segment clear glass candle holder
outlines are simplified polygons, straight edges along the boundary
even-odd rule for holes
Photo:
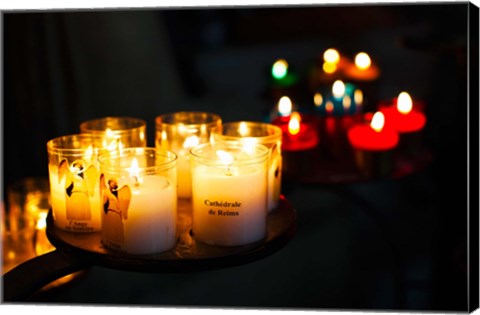
[[[100,177],[102,201],[102,243],[107,247],[115,251],[138,255],[160,253],[174,248],[176,243],[177,192],[176,185],[176,177],[177,157],[174,152],[167,150],[145,147],[127,148],[121,152],[100,154],[99,158],[101,173]]]
[[[213,129],[211,139],[213,143],[224,141],[239,141],[246,144],[257,143],[264,145],[269,149],[268,166],[268,210],[272,211],[277,208],[281,191],[282,165],[282,154],[281,150],[282,138],[282,132],[281,128],[273,124],[258,122],[239,121],[224,123],[220,126]]]
[[[101,204],[99,182],[98,152],[103,149],[96,147],[100,141],[99,137],[91,134],[73,134],[52,139],[47,142],[48,162],[50,189],[54,226],[67,231],[81,233],[101,231]]]
[[[191,198],[191,177],[189,155],[188,153],[190,148],[203,143],[209,142],[212,129],[221,125],[222,121],[220,116],[214,113],[202,112],[177,112],[160,115],[156,117],[156,134],[155,139],[156,147],[171,150],[178,155],[178,164],[177,168],[178,174],[178,198]]]
[[[147,143],[146,130],[146,122],[141,119],[130,117],[104,117],[102,118],[85,121],[80,124],[80,132],[101,136],[97,139],[101,142],[95,146],[107,148],[111,150],[119,149],[129,147],[146,147]]]
[[[197,240],[211,245],[226,246],[237,246],[258,242],[266,237],[267,201],[267,178],[268,148],[260,144],[243,145],[237,142],[220,142],[215,144],[209,143],[202,144],[192,148],[190,152],[192,167],[192,227],[193,237]]]

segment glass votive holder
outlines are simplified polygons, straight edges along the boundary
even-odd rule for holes
[[[211,139],[213,143],[224,141],[239,141],[246,144],[257,143],[264,145],[269,149],[268,166],[268,210],[269,212],[277,208],[281,191],[282,159],[281,147],[282,141],[282,132],[281,128],[275,125],[267,123],[257,122],[240,121],[238,122],[232,122],[224,123],[219,127],[213,129]]]
[[[236,142],[219,142],[214,144],[210,143],[201,144],[191,149],[190,154],[192,165],[192,232],[195,239],[206,244],[222,246],[233,246],[244,245],[260,241],[266,237],[267,201],[267,186],[268,148],[260,144],[243,145]]]
[[[1,206],[2,216],[1,226],[2,236],[2,275],[24,262],[35,257],[36,256],[35,247],[35,236],[36,232],[35,227],[36,223],[35,218],[31,216],[23,211],[17,211],[12,208],[5,209],[3,202]]]
[[[182,112],[168,113],[156,117],[155,123],[156,127],[155,143],[157,148],[161,148],[171,150],[176,153],[178,157],[177,170],[178,174],[177,185],[179,198],[191,198],[191,176],[189,154],[189,149],[197,145],[210,141],[211,130],[215,127],[220,126],[222,122],[221,117],[215,113],[203,112],[190,112],[184,111]]]
[[[50,190],[48,177],[27,177],[19,180],[10,185],[7,190],[8,202],[8,206],[11,211],[21,215],[22,213],[32,217],[35,221],[35,227],[36,231],[35,236],[35,248],[37,256],[54,250],[53,246],[49,241],[46,235],[46,219],[51,206]]]
[[[91,134],[73,134],[52,139],[47,142],[49,176],[52,211],[55,226],[66,231],[82,233],[100,231],[101,227],[101,214],[102,206],[100,196],[99,180],[100,176],[97,159],[100,148],[96,147],[99,141],[99,137]]]
[[[99,155],[102,198],[102,243],[107,247],[113,250],[124,253],[138,255],[160,253],[174,248],[176,244],[176,230],[177,200],[176,177],[177,155],[172,151],[147,147],[140,147],[136,148],[127,148],[118,153],[107,153]]]
[[[129,117],[104,117],[102,118],[85,121],[80,124],[80,133],[87,133],[100,136],[99,139],[100,143],[95,146],[111,149],[119,149],[127,147],[144,147],[147,145],[146,128],[146,121],[137,118]]]

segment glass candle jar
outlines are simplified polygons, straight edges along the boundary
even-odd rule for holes
[[[100,136],[99,141],[101,142],[95,146],[102,147],[112,150],[128,147],[144,147],[147,145],[146,128],[146,122],[141,119],[129,117],[104,117],[102,118],[85,121],[80,124],[80,129],[81,133],[87,133]]]
[[[66,231],[77,232],[92,232],[101,230],[101,208],[99,184],[99,172],[97,159],[100,148],[95,146],[100,142],[99,137],[91,134],[75,134],[58,137],[47,142],[49,176],[52,211],[55,226]]]
[[[262,240],[266,235],[267,201],[267,167],[269,150],[264,145],[258,144],[243,145],[236,142],[220,142],[215,144],[209,143],[202,144],[192,148],[190,152],[192,163],[192,227],[193,237],[197,240],[211,245],[228,246],[235,246],[249,244]]]
[[[100,179],[102,202],[102,243],[107,247],[117,251],[135,255],[152,254],[169,250],[176,246],[176,227],[177,205],[176,174],[177,156],[171,151],[146,147],[127,148],[117,153],[105,153],[99,155],[99,160],[101,172]]]
[[[214,113],[202,112],[175,112],[161,115],[156,118],[156,134],[155,139],[156,147],[171,150],[178,155],[178,162],[177,167],[178,177],[177,181],[178,187],[178,198],[191,198],[191,176],[189,156],[188,152],[190,148],[203,143],[209,142],[211,131],[214,127],[221,125],[222,121],[220,116]]]
[[[253,143],[258,143],[264,145],[269,149],[268,166],[268,210],[272,212],[278,205],[281,189],[282,161],[281,145],[282,143],[282,131],[280,127],[267,123],[240,121],[238,122],[232,122],[224,123],[219,127],[213,129],[211,139],[213,143],[223,141],[239,141],[246,144]]]

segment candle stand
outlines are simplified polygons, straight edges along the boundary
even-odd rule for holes
[[[26,300],[45,285],[65,275],[96,265],[115,269],[140,272],[159,273],[172,273],[191,272],[225,268],[250,263],[268,256],[283,248],[294,236],[296,229],[296,211],[285,197],[281,195],[278,207],[275,211],[269,213],[267,217],[267,234],[265,238],[255,243],[239,246],[224,247],[220,246],[213,246],[198,242],[192,237],[191,227],[192,209],[189,201],[179,199],[178,208],[177,231],[177,244],[173,249],[159,254],[133,255],[112,251],[102,245],[101,232],[87,233],[70,233],[54,226],[51,210],[47,218],[47,237],[56,248],[54,251],[25,262],[3,275],[4,293],[4,301],[9,302]]]

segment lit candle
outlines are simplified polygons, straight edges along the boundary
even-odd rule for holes
[[[297,83],[298,79],[297,75],[291,71],[288,62],[284,59],[277,59],[273,64],[271,68],[271,76],[273,85],[279,87],[289,87]]]
[[[191,198],[191,175],[190,158],[188,153],[191,148],[200,144],[209,142],[212,129],[221,125],[222,121],[219,115],[213,113],[199,112],[177,112],[160,115],[156,119],[156,147],[171,150],[176,153],[178,157],[177,166],[178,171],[177,186],[179,198]]]
[[[99,143],[99,137],[91,134],[79,134],[60,137],[48,141],[47,148],[49,161],[48,165],[53,218],[55,226],[66,231],[77,232],[92,232],[101,230],[101,207],[99,185],[99,173],[97,159],[98,149],[93,146]]]
[[[103,216],[102,235],[102,241],[108,248],[130,254],[151,254],[163,252],[172,249],[176,244],[176,225],[177,203],[176,178],[176,156],[173,152],[151,148],[134,148],[124,150],[121,155],[117,154],[104,154],[99,157],[101,169],[102,212]]]
[[[360,52],[355,55],[353,64],[349,63],[344,70],[347,77],[352,80],[359,81],[370,81],[374,80],[378,78],[380,74],[379,68],[377,66],[372,60],[370,56],[365,52]]]
[[[335,80],[331,87],[331,90],[322,93],[322,91],[316,91],[313,97],[313,102],[315,106],[315,111],[323,116],[327,116],[332,115],[337,116],[354,115],[361,112],[363,101],[363,92],[354,85],[350,83],[345,83],[341,80]]]
[[[283,122],[276,122],[282,130],[282,149],[288,151],[297,151],[308,150],[316,147],[319,141],[317,131],[315,126],[313,122],[308,121],[304,121],[303,117],[298,112],[294,112],[290,117],[288,123]]]
[[[265,146],[258,144],[247,146],[225,141],[212,144],[203,144],[193,148],[190,152],[192,163],[192,185],[193,235],[195,239],[211,245],[230,246],[245,245],[259,241],[266,237],[267,197],[267,160],[269,151]]]
[[[103,117],[103,118],[88,120],[81,123],[80,128],[81,133],[86,133],[96,135],[98,135],[100,143],[95,144],[96,147],[102,147],[111,150],[120,150],[126,147],[145,147],[147,143],[146,132],[146,122],[141,119],[130,117]]]
[[[413,102],[411,97],[409,93],[404,91],[399,94],[398,98],[393,101],[396,101],[396,105],[386,106],[381,107],[380,109],[385,115],[386,124],[397,130],[400,134],[417,132],[421,131],[424,127],[426,123],[426,116],[422,112],[417,109],[413,108]]]
[[[225,123],[220,127],[213,129],[212,134],[212,142],[227,141],[238,141],[243,144],[248,146],[254,143],[259,143],[266,146],[269,150],[268,167],[268,210],[271,211],[277,207],[279,202],[281,186],[282,162],[281,146],[282,144],[282,132],[280,127],[266,123],[240,121],[242,122],[233,122]]]
[[[355,154],[357,165],[362,173],[368,177],[375,176],[384,176],[389,174],[392,170],[391,163],[391,152],[398,144],[399,138],[398,133],[393,129],[385,125],[385,119],[383,113],[379,111],[373,115],[370,124],[360,123],[355,125],[348,130],[348,138]]]

